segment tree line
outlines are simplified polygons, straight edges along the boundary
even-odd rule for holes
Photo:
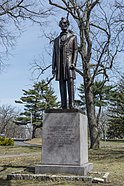
[[[42,128],[43,124],[43,114],[46,109],[54,108],[55,109],[60,108],[60,105],[58,101],[54,91],[51,85],[46,84],[46,83],[43,79],[42,81],[34,84],[30,89],[26,90],[22,90],[23,96],[17,101],[14,101],[18,104],[23,104],[24,108],[24,112],[19,112],[17,113],[13,107],[4,105],[0,107],[0,133],[6,133],[9,137],[10,133],[14,133],[14,123],[18,123],[22,124],[27,123],[32,123],[33,127],[32,138],[35,138],[37,128]],[[97,127],[99,131],[99,140],[102,138],[106,140],[105,138],[112,139],[118,138],[120,139],[124,138],[124,76],[122,76],[117,84],[111,85],[105,85],[101,87],[102,83],[101,81],[96,81],[93,86],[93,93],[95,109],[96,109]],[[82,83],[78,89],[79,93],[79,99],[75,101],[75,107],[76,107],[86,113],[86,103],[84,91],[84,86]]]

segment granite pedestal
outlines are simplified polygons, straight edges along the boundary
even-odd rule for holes
[[[49,110],[45,112],[43,124],[42,143],[42,164],[35,167],[35,173],[39,174],[42,173],[49,173],[53,174],[60,173],[74,174],[81,175],[87,175],[88,172],[92,170],[92,164],[88,162],[88,138],[87,133],[88,135],[87,122],[87,116],[83,114],[78,110],[76,109],[66,110],[56,109],[58,110],[52,109],[54,110]]]

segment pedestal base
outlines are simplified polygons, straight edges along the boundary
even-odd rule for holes
[[[88,163],[81,166],[65,165],[37,165],[35,168],[35,173],[38,174],[50,173],[51,174],[73,174],[77,175],[86,176],[89,171],[90,173],[91,169],[92,171],[93,165],[92,163]]]
[[[42,140],[42,164],[35,167],[35,173],[38,174],[50,173],[53,174],[63,174],[61,173],[68,174],[72,174],[86,176],[88,172],[92,171],[93,165],[90,163],[88,163],[88,137],[87,130],[88,132],[87,123],[87,116],[81,113],[79,110],[75,109],[71,110],[72,109],[68,110],[52,109],[54,110],[50,110],[44,114]]]

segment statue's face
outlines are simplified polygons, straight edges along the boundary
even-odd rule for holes
[[[68,28],[69,27],[68,22],[66,19],[63,19],[61,22],[60,26],[62,31],[66,31]]]

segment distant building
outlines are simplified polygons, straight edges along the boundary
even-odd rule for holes
[[[14,139],[23,140],[27,140],[32,138],[33,125],[30,123],[16,122],[15,125],[16,125],[16,129],[14,133]]]

